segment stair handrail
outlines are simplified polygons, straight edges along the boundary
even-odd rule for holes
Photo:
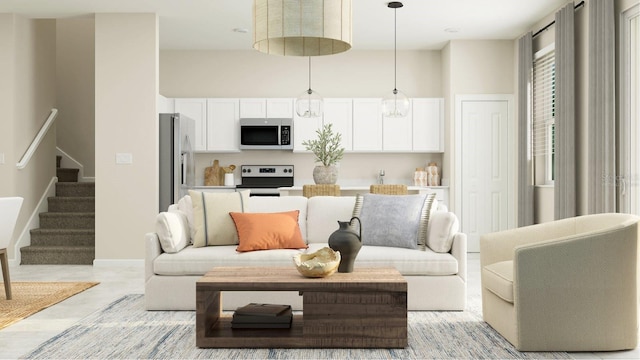
[[[33,155],[42,141],[42,140],[47,133],[51,126],[54,122],[57,116],[58,111],[56,108],[52,108],[50,113],[44,124],[43,124],[38,133],[30,145],[25,152],[21,159],[16,165],[19,170],[24,169],[27,165]]]

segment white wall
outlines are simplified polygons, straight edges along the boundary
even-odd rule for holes
[[[83,177],[95,177],[95,46],[94,42],[95,32],[95,21],[93,16],[84,16],[62,19],[58,19],[56,23],[56,48],[57,80],[56,85],[59,114],[57,124],[57,146],[83,165]]]
[[[158,35],[157,18],[155,14],[95,14],[95,111],[96,153],[96,262],[105,259],[140,259],[144,257],[144,234],[152,230],[158,206],[158,133],[156,103],[158,88]],[[130,153],[134,163],[124,165],[115,163],[116,153]]]
[[[4,153],[4,164],[0,164],[0,196],[22,196],[24,200],[9,251],[9,257],[14,259],[13,245],[33,212],[55,173],[55,125],[48,133],[24,170],[17,170],[16,165],[44,123],[55,103],[55,20],[32,20],[13,14],[0,14],[0,80],[0,105],[3,110],[3,115],[0,119],[0,153]]]

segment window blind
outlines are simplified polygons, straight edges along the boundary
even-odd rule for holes
[[[533,139],[533,156],[554,154],[555,101],[555,52],[551,51],[535,60],[533,66],[533,129],[532,133]]]

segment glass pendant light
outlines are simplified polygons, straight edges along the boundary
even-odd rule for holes
[[[311,89],[311,56],[309,56],[309,88],[302,94],[297,98],[296,103],[296,112],[299,117],[304,118],[314,118],[322,116],[323,108],[323,101],[321,96],[316,92]]]
[[[389,2],[387,7],[394,9],[394,89],[383,98],[382,105],[383,116],[391,118],[398,118],[407,116],[409,110],[410,104],[409,100],[405,94],[398,90],[396,85],[397,79],[397,19],[396,14],[397,8],[403,7],[402,2]]]

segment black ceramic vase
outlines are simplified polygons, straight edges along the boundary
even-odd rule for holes
[[[338,268],[338,272],[347,273],[352,272],[355,259],[362,246],[361,235],[361,225],[359,217],[353,217],[350,221],[346,222],[338,221],[339,229],[331,234],[328,240],[329,247],[335,251],[340,251],[341,260]],[[360,228],[360,232],[357,234],[349,228],[354,219],[359,221]]]

